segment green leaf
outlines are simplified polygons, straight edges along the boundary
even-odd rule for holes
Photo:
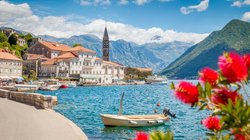
[[[175,88],[175,86],[173,82],[171,82],[170,87],[173,91]]]

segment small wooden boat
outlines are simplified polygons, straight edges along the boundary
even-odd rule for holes
[[[105,114],[101,114],[102,120],[104,125],[107,126],[126,126],[133,127],[150,126],[161,125],[163,124],[171,118],[164,116],[164,114],[145,115],[115,115]]]
[[[140,115],[122,115],[122,103],[124,95],[124,93],[123,92],[120,102],[120,106],[118,115],[108,114],[100,114],[101,117],[104,125],[107,126],[123,126],[134,127],[151,126],[160,125],[171,119],[164,113],[165,114]]]

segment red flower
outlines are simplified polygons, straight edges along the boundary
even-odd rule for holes
[[[246,64],[243,60],[241,56],[238,54],[234,52],[232,52],[227,55],[228,54],[224,54],[224,55],[219,57],[219,61],[218,64],[223,76],[230,82],[239,82],[243,80],[246,80],[248,76],[248,72]]]
[[[234,137],[235,135],[235,140],[246,140],[245,136],[241,134],[235,134]]]
[[[136,138],[133,140],[149,140],[149,134],[144,132],[137,132],[136,134]]]
[[[218,89],[212,94],[211,101],[215,104],[227,104],[229,99],[231,99],[233,103],[235,103],[237,99],[238,98],[240,97],[238,93],[234,91],[229,90],[225,88],[220,88],[222,89]]]
[[[199,97],[198,89],[197,87],[188,82],[187,82],[181,81],[183,82],[180,82],[178,86],[175,90],[175,95],[178,99],[187,104],[193,104],[197,102],[198,102],[198,95]]]
[[[219,125],[220,121],[218,117],[210,116],[208,117],[207,118],[202,120],[202,124],[208,129],[213,130],[220,130],[221,129],[221,125],[220,124]]]
[[[250,54],[245,54],[243,57],[243,59],[249,69],[250,67]]]
[[[207,82],[211,84],[213,86],[217,85],[216,84],[217,79],[218,81],[219,76],[218,72],[210,68],[204,68],[204,70],[203,68],[199,74],[200,76],[199,80],[200,79],[203,83]]]

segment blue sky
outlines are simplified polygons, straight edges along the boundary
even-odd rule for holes
[[[89,0],[18,0],[10,0],[5,2],[16,6],[24,4],[28,5],[29,9],[33,14],[41,19],[45,17],[66,17],[67,21],[82,24],[87,24],[93,21],[102,19],[105,22],[125,24],[127,26],[132,26],[138,29],[143,29],[148,30],[152,28],[159,28],[164,31],[171,30],[180,33],[192,33],[203,34],[203,38],[207,34],[212,32],[212,31],[221,29],[226,23],[233,19],[242,19],[244,14],[246,14],[244,20],[249,21],[250,17],[250,0]],[[125,2],[121,5],[121,1]],[[83,31],[83,33],[89,33],[84,31]],[[104,23],[108,25],[110,23]],[[18,27],[16,24],[14,27]],[[54,36],[60,36],[59,34]],[[54,34],[48,33],[52,35]]]
[[[118,3],[118,0],[112,0],[110,5],[82,5],[80,0],[15,0],[10,0],[10,2],[19,3],[29,3],[32,9],[37,9],[33,12],[42,16],[54,15],[55,16],[62,16],[75,14],[84,17],[82,22],[87,22],[85,21],[101,18],[110,21],[120,22],[133,25],[141,28],[160,27],[164,29],[174,29],[178,31],[187,32],[207,33],[220,28],[232,19],[240,19],[245,12],[250,11],[250,7],[246,6],[240,8],[231,6],[232,1],[222,0],[210,0],[209,6],[207,10],[202,12],[194,12],[190,14],[185,15],[180,12],[180,7],[185,6],[194,5],[198,4],[201,0],[173,0],[169,2],[162,2],[155,0],[151,2],[146,3],[142,5],[138,5],[134,3],[130,3],[126,5],[122,5]]]

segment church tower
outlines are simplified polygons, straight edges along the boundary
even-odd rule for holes
[[[103,44],[102,48],[103,58],[104,61],[109,61],[109,38],[106,26],[105,28],[103,38]]]

